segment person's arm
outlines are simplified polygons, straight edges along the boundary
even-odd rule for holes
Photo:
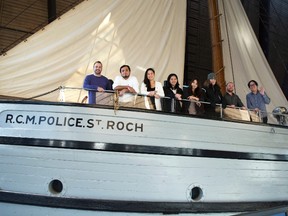
[[[247,108],[249,109],[253,109],[254,108],[251,101],[251,97],[250,94],[247,94],[246,97]]]
[[[134,94],[138,93],[139,91],[139,84],[136,78],[134,79],[133,77],[131,80],[131,86],[129,85],[120,85],[121,83],[120,84],[121,77],[117,77],[116,76],[115,81],[113,85],[113,89],[119,91],[120,91],[120,95],[122,95],[127,92]]]
[[[128,91],[129,86],[125,85],[123,86],[119,85],[115,87],[112,89],[120,91],[126,89]]]
[[[226,93],[223,97],[222,102],[222,107],[225,109],[227,106]],[[228,105],[228,107],[229,107],[229,106]]]
[[[175,97],[177,98],[175,99],[182,100],[183,96],[183,90],[179,87],[178,86]]]
[[[148,93],[147,88],[145,83],[143,83],[142,82],[141,87],[140,93],[144,95],[148,95]]]
[[[166,95],[164,93],[162,84],[160,82],[156,82],[155,91],[156,91],[156,95],[158,95],[159,97],[163,97]]]
[[[264,98],[264,103],[267,104],[269,104],[271,100],[267,95],[265,92],[263,96],[262,94],[263,100]]]
[[[108,80],[106,86],[106,90],[113,90],[113,86],[112,88],[113,84],[113,80],[109,79]]]
[[[139,93],[139,83],[136,77],[131,77],[133,78],[132,81],[132,86],[131,86],[129,91],[132,93],[136,94]],[[131,87],[134,88],[132,90]]]
[[[120,79],[121,81],[121,77],[120,76],[116,76],[116,77],[112,86],[113,88],[113,90],[117,90],[120,91],[124,89],[127,89],[128,86],[126,85],[119,85],[121,84]]]
[[[163,90],[166,97],[175,98],[175,95],[169,88],[165,87],[164,86]]]
[[[238,95],[236,95],[237,99],[237,105],[235,106],[239,107],[243,107],[241,108],[245,107]]]
[[[90,76],[88,76],[90,75],[86,76],[84,80],[83,87],[85,90],[97,90],[98,86],[99,85],[92,85],[90,84],[91,80]]]
[[[212,107],[216,107],[215,101],[214,94],[213,90],[209,88],[207,88],[206,91],[206,102],[209,102],[211,106]]]
[[[262,87],[260,87],[259,92],[261,95],[263,99],[265,104],[269,104],[270,103],[270,99],[267,95],[264,88]]]
[[[222,104],[223,98],[221,91],[221,89],[219,85],[217,85],[217,90],[219,99],[221,104]]]

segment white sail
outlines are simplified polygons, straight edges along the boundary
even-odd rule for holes
[[[275,107],[280,106],[288,107],[288,103],[266,59],[261,48],[253,30],[250,24],[247,16],[243,8],[240,0],[219,0],[218,2],[220,17],[221,33],[223,41],[223,53],[225,69],[225,78],[226,82],[233,81],[235,84],[237,93],[245,103],[246,98],[246,94],[250,92],[250,91],[247,85],[250,79],[258,81],[259,86],[263,86],[271,99],[271,103],[267,107],[268,112],[272,112]],[[274,119],[270,118],[268,119],[272,121]]]
[[[178,73],[181,84],[183,79],[185,48],[186,8],[186,0],[173,1],[161,0],[156,1],[152,0],[139,1],[135,0],[93,0],[83,2],[74,9],[68,12],[11,50],[4,56],[0,56],[0,74],[1,78],[0,95],[23,97],[31,97],[54,89],[61,85],[76,87],[82,87],[83,81],[86,74],[92,73],[92,65],[97,59],[103,62],[103,75],[113,80],[119,73],[119,69],[122,64],[129,64],[132,70],[132,74],[141,82],[144,78],[144,73],[147,68],[154,67],[157,81],[163,82],[171,72]],[[83,95],[66,92],[66,101],[80,102]],[[59,95],[54,94],[43,97],[43,99],[55,101]]]

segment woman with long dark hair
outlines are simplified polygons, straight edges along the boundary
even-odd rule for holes
[[[215,73],[209,73],[207,78],[208,82],[208,86],[205,87],[205,92],[206,90],[205,97],[205,101],[209,103],[210,104],[205,104],[205,114],[212,117],[218,116],[218,114],[220,106],[218,106],[218,104],[222,104],[222,95],[220,90],[220,86],[217,84],[216,77]]]
[[[164,97],[164,93],[162,85],[160,82],[155,81],[155,70],[152,68],[148,68],[145,73],[143,82],[141,85],[141,94],[147,95],[149,97],[145,97],[145,105],[147,109],[151,109],[162,110],[161,103],[161,97]],[[150,98],[150,102],[149,104],[149,100]]]
[[[196,77],[195,79],[192,79],[189,85],[188,92],[187,90],[187,95],[188,96],[184,97],[191,101],[187,103],[187,112],[194,115],[198,114],[198,115],[203,113],[204,109],[202,108],[205,106],[198,101],[203,101],[204,99],[199,81]]]
[[[183,95],[183,90],[179,87],[178,76],[175,74],[173,73],[169,75],[167,79],[167,85],[163,88],[164,90],[165,96],[171,98],[169,99],[165,99],[163,105],[164,110],[170,112],[182,112],[182,102],[181,102]]]

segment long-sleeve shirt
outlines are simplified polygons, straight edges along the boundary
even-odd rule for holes
[[[172,105],[174,106],[174,112],[179,112],[179,114],[182,110],[182,108],[179,100],[170,100],[173,99],[175,99],[175,94],[181,94],[182,97],[183,95],[183,90],[179,87],[176,89],[173,90],[177,92],[176,93],[171,89],[170,88],[166,86],[167,87],[163,87],[164,93],[166,97],[170,97],[171,99],[165,99],[164,98],[163,106],[163,110],[166,111],[170,112],[173,111],[172,107]],[[174,102],[176,104],[173,104]]]
[[[164,97],[165,96],[163,88],[161,83],[156,81],[155,84],[155,90],[157,94],[161,97]],[[142,83],[141,85],[141,89],[140,89],[141,94],[148,95],[149,93],[149,91],[148,91],[145,83]],[[161,103],[161,98],[157,99],[158,98],[155,98],[155,102],[156,110],[162,110]],[[149,102],[147,97],[145,97],[145,105],[147,109],[151,109],[150,108]]]
[[[263,117],[267,117],[267,112],[265,104],[269,104],[270,103],[270,99],[265,92],[263,96],[259,91],[255,94],[251,92],[246,95],[246,97],[247,105],[248,109],[254,109],[259,108],[257,109],[261,110],[261,116]]]
[[[210,106],[214,108],[216,107],[216,104],[221,104],[222,102],[222,95],[220,89],[220,88],[217,83],[214,86],[210,84],[205,90],[206,90],[205,99],[206,102],[210,102],[211,103]]]
[[[139,93],[139,84],[137,78],[133,76],[131,76],[127,79],[125,79],[121,76],[116,76],[116,77],[113,84],[113,89],[114,89],[118,86],[128,86],[133,87],[133,89],[137,92],[135,93]],[[134,100],[134,94],[128,93],[128,92],[123,95],[124,96],[119,97],[119,101],[122,102],[130,102]]]
[[[223,98],[223,102],[222,104],[225,109],[227,105],[235,105],[237,107],[242,107],[244,106],[242,102],[238,96],[239,95],[237,95],[233,93],[232,94],[231,96],[230,94],[226,92]]]
[[[93,75],[95,74],[89,74],[91,75],[87,75],[85,78],[83,86],[84,89],[88,90],[88,98],[89,104],[95,104],[96,102],[96,92],[98,87],[102,87],[105,90],[110,90],[109,85],[110,84],[108,79],[104,76],[100,76],[100,77]]]

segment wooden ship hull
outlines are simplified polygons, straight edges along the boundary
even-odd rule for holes
[[[0,177],[0,205],[3,210],[8,212],[16,206],[21,207],[52,214],[55,209],[67,209],[80,215],[88,215],[92,212],[119,213],[123,212],[138,213],[195,213],[244,212],[288,204],[287,197],[288,154],[287,143],[288,136],[287,127],[257,123],[230,121],[223,119],[209,119],[162,112],[130,108],[116,110],[112,107],[44,102],[17,102],[1,101],[0,106]]]

